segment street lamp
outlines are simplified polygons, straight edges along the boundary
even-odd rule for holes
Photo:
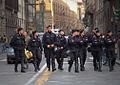
[[[45,5],[44,0],[35,0],[35,18],[36,22],[35,20],[36,29],[37,31],[42,32],[44,31],[44,15]]]
[[[52,29],[54,29],[54,13],[53,4],[53,0],[51,0],[51,10],[52,22]]]
[[[40,4],[40,29],[42,33],[44,30],[44,18],[45,8],[45,4],[44,0],[42,0]]]

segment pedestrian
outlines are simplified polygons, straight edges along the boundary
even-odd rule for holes
[[[17,70],[19,62],[21,65],[21,72],[24,73],[25,73],[24,64],[25,50],[24,52],[25,48],[26,44],[25,46],[25,40],[23,36],[23,31],[24,33],[23,28],[19,28],[18,27],[17,32],[13,37],[11,40],[10,45],[13,47],[15,55],[15,66],[14,71],[17,72],[18,72],[18,68]]]
[[[66,46],[66,42],[65,33],[62,29],[61,31],[60,29],[59,34],[56,39],[55,48],[56,48],[55,51],[57,61],[58,65],[58,69],[61,70],[63,70],[63,62],[64,60],[63,53],[64,55],[63,51],[64,53]]]
[[[102,47],[104,43],[100,35],[101,35],[99,31],[96,31],[96,33],[93,37],[91,41],[91,45],[93,58],[94,71],[97,71],[102,72],[101,68],[102,66],[102,52],[101,54],[102,50]]]
[[[79,70],[84,71],[85,69],[85,67],[84,67],[87,56],[87,49],[89,40],[88,39],[87,35],[85,35],[85,31],[83,30],[81,30],[80,33],[80,38],[79,47],[79,51],[80,65],[81,69]]]
[[[42,60],[42,49],[43,51],[42,46],[41,40],[38,38],[38,32],[37,31],[33,31],[32,33],[33,37],[29,40],[28,45],[28,50],[32,52],[33,55],[32,60],[33,58],[33,63],[35,70],[34,71],[36,72],[40,70],[40,67],[39,67]]]
[[[73,62],[75,62],[75,72],[78,73],[79,73],[79,65],[78,61],[79,51],[79,39],[80,41],[79,34],[79,30],[74,29],[73,31],[72,29],[72,35],[69,36],[68,41],[68,47],[70,51],[70,52],[69,56],[70,54],[69,58],[70,57],[68,61],[69,67],[68,66],[68,71],[71,72],[71,67],[72,69]]]
[[[107,36],[105,38],[105,43],[106,51],[106,55],[108,59],[109,66],[109,70],[110,72],[114,70],[115,60],[116,62],[115,51],[115,46],[116,42],[117,42],[115,37],[113,35],[112,31],[108,31],[107,34]]]
[[[23,35],[25,39],[26,44],[26,48],[27,48],[29,40],[30,40],[30,35],[29,37],[28,32],[25,31],[23,34]],[[26,65],[25,69],[28,69],[29,65],[28,66],[29,62],[29,60],[25,55],[25,65]]]
[[[56,70],[55,65],[55,58],[54,51],[56,39],[56,35],[52,32],[52,27],[50,25],[47,27],[47,31],[44,33],[42,41],[43,41],[43,45],[46,59],[48,70],[49,72],[51,70],[50,67],[52,63],[52,71],[54,72]]]

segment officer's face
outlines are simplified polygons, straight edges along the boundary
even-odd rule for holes
[[[26,36],[27,36],[27,32],[24,32],[23,35]]]
[[[64,35],[65,34],[63,30],[62,32],[61,30],[60,35]]]
[[[78,32],[74,32],[73,35],[73,36],[77,36],[79,33]]]
[[[48,29],[48,32],[51,32],[52,30],[52,28],[50,26]]]
[[[39,35],[37,31],[35,34],[35,36],[38,36]]]
[[[100,36],[102,34],[98,33],[97,32],[97,36]]]
[[[23,34],[25,32],[22,30],[18,33]]]
[[[110,36],[112,36],[112,32],[111,32],[107,34]]]

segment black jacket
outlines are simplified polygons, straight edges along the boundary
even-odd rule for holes
[[[26,45],[25,43],[25,39],[23,35],[17,34],[15,34],[11,40],[10,45],[10,46],[14,48],[14,50],[24,50]]]
[[[93,50],[95,50],[102,49],[102,48],[104,45],[104,41],[101,36],[97,37],[99,36],[93,36],[92,40],[91,41],[91,46]]]
[[[115,44],[117,41],[115,37],[113,36],[106,36],[105,39],[105,47],[108,49],[115,49]]]
[[[80,37],[78,36],[69,36],[68,41],[68,47],[70,50],[74,50],[79,49]]]
[[[58,35],[56,38],[55,46],[58,47],[64,47],[65,49],[66,45],[66,38],[64,36]]]
[[[38,38],[31,38],[28,43],[28,48],[29,50],[34,49],[40,49],[42,52],[42,44],[40,39]]]
[[[43,47],[46,48],[47,48],[47,45],[50,45],[55,44],[56,40],[56,35],[54,33],[50,32],[46,32],[43,36],[42,43],[43,43]]]

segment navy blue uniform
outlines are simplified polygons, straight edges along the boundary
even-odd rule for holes
[[[109,65],[109,71],[111,71],[115,68],[113,68],[115,64],[116,57],[115,56],[115,46],[116,40],[114,36],[106,36],[105,39],[105,43],[106,51],[106,55],[108,59]]]
[[[25,55],[25,50],[24,52],[26,44],[25,43],[25,39],[22,35],[18,34],[15,34],[11,40],[10,44],[11,46],[12,47],[13,47],[15,55],[16,60],[15,61],[15,70],[17,73],[17,68],[20,61],[21,65],[21,71],[24,71],[24,61],[25,57],[24,59]]]
[[[88,37],[84,35],[85,36],[80,36],[79,45],[79,51],[80,63],[81,71],[84,71],[85,69],[85,67],[84,67],[87,55],[87,51],[88,41],[89,43]]]
[[[58,64],[58,69],[63,70],[63,59],[64,61],[63,52],[65,51],[66,45],[66,38],[64,36],[60,35],[58,35],[56,39],[56,44],[55,42],[56,50],[55,51],[56,57]]]
[[[79,68],[78,60],[79,52],[79,43],[80,37],[78,36],[69,36],[68,41],[68,45],[70,52],[70,59],[68,63],[69,63],[69,66],[68,71],[70,72],[71,71],[71,67],[72,67],[74,60],[75,62],[75,72],[79,72],[78,68]]]
[[[40,39],[38,38],[31,38],[29,42],[28,43],[28,48],[31,52],[32,50],[33,56],[33,63],[35,68],[35,72],[36,71],[41,69],[39,68],[42,58],[42,44]]]
[[[46,32],[43,36],[43,40],[41,41],[43,41],[43,45],[46,59],[47,63],[47,66],[50,71],[50,65],[52,62],[52,69],[54,72],[55,68],[55,61],[54,50],[54,46],[52,47],[51,45],[55,45],[56,39],[56,35],[54,33],[50,32]],[[49,44],[50,47],[49,48],[47,47]]]
[[[98,71],[96,70],[101,71],[102,61],[102,54],[101,56],[102,52],[101,54],[102,50],[102,47],[104,43],[103,38],[102,40],[101,36],[95,36],[97,35],[93,36],[92,40],[91,41],[92,45],[91,46],[92,50],[93,60],[94,70],[96,71]]]

